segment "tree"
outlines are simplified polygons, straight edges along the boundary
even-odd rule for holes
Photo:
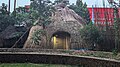
[[[69,0],[55,0],[54,3],[56,4],[63,3],[67,5],[69,5]]]
[[[115,49],[116,51],[120,51],[120,37],[119,34],[120,36],[119,30],[120,32],[120,25],[119,27],[120,23],[119,25],[120,20],[119,16],[119,12],[118,8],[120,7],[120,3],[117,3],[113,0],[108,0],[109,4],[111,4],[114,9],[114,22],[115,36]]]
[[[93,23],[91,23],[87,25],[82,29],[80,30],[81,36],[81,37],[84,41],[90,45],[90,43],[93,47],[97,45],[95,44],[99,44],[102,43],[100,42],[104,40],[103,39],[102,32],[95,26],[91,24]]]
[[[3,15],[8,15],[9,13],[7,10],[7,5],[4,3],[2,3],[2,9],[0,9],[1,14],[0,12],[0,14]]]
[[[87,4],[85,3],[83,4],[82,0],[77,0],[75,5],[73,4],[69,6],[70,8],[74,10],[77,14],[87,21],[87,23],[88,25],[90,21],[90,17],[89,12],[87,8]]]
[[[16,9],[16,15],[14,15],[14,11],[11,15],[14,17],[15,17],[16,21],[15,24],[20,25],[30,23],[32,22],[27,20],[31,20],[30,19],[29,15],[30,16],[29,12],[27,12],[25,7],[19,7],[17,8]],[[27,23],[27,21],[28,21],[28,22]]]
[[[76,3],[77,8],[78,7],[82,7],[83,5],[83,4],[82,0],[77,0]]]
[[[90,21],[90,15],[88,10],[87,5],[88,4],[84,3],[83,8],[83,14],[84,14],[83,18],[87,20],[87,23],[91,22]]]
[[[54,8],[53,9],[52,4],[50,0],[34,0],[30,5],[30,19],[31,17],[34,21],[35,20],[39,19],[40,25],[41,25],[45,28],[46,25],[49,24],[50,18],[51,14],[52,16],[52,11]],[[37,23],[36,22],[36,24],[37,24]]]
[[[8,11],[7,10],[7,4],[6,6],[4,2],[2,5],[2,9],[0,9],[0,32],[4,30],[4,29],[10,25],[13,25],[15,21],[14,18],[15,17],[10,16]]]

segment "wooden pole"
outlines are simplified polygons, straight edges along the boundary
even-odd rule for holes
[[[16,0],[14,0],[14,16],[16,16]]]
[[[10,0],[9,1],[8,11],[10,12],[10,7],[11,3],[10,5]]]
[[[14,12],[16,9],[16,0],[14,0]]]

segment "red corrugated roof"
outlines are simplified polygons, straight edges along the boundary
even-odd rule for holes
[[[104,25],[102,26],[106,25],[106,21],[110,27],[112,25],[114,24],[114,9],[112,8],[93,8],[94,19],[94,23],[98,25],[99,24],[100,25]],[[92,8],[88,8],[90,16],[91,21],[92,19]],[[118,14],[120,15],[120,9],[117,10],[119,10]]]

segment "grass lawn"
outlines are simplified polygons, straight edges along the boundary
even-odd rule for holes
[[[0,64],[0,67],[79,67],[77,66],[65,65],[61,65],[49,64],[39,64],[27,63],[2,63],[4,64]]]

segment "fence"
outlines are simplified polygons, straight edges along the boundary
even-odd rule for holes
[[[0,49],[0,63],[37,63],[52,64],[58,64],[73,65],[77,65],[85,67],[120,67],[120,61],[115,60],[111,59],[100,58],[92,57],[84,56],[70,55],[67,53],[60,53],[61,51],[65,51],[63,50],[47,50],[33,49],[34,50],[28,49]],[[50,51],[48,52],[43,52],[45,51]]]

